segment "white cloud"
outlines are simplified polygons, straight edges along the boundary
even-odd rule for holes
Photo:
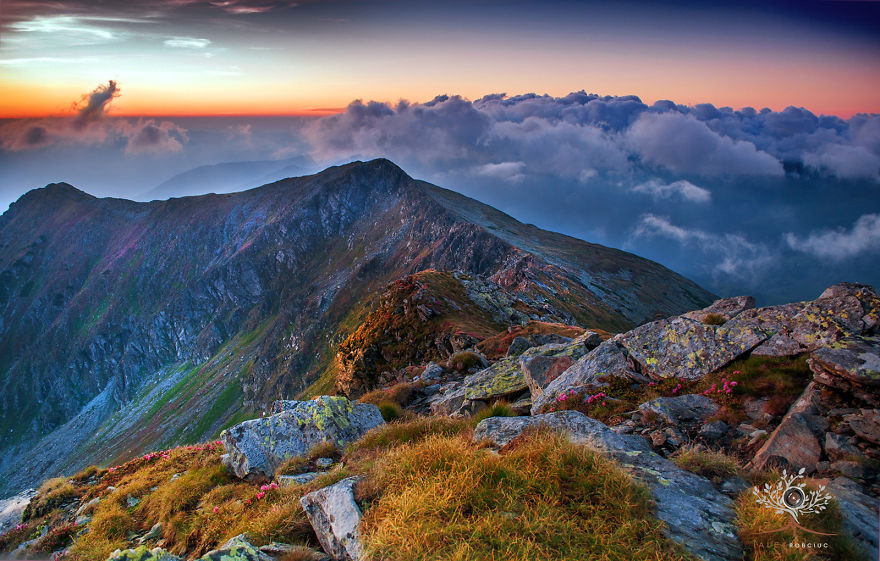
[[[803,163],[820,171],[826,171],[841,178],[853,179],[866,178],[880,179],[880,156],[871,152],[864,146],[835,144],[830,144],[822,147],[821,151],[805,154]]]
[[[645,238],[664,237],[674,240],[683,246],[696,248],[705,254],[708,260],[713,261],[711,273],[717,278],[722,275],[748,281],[758,277],[762,270],[773,262],[773,256],[765,244],[750,241],[744,235],[737,233],[713,233],[698,229],[687,228],[673,224],[668,217],[646,214],[641,216],[633,234],[634,238]]]
[[[172,48],[197,49],[203,49],[210,45],[211,41],[205,38],[183,37],[175,37],[173,38],[167,39],[163,42],[165,46]]]
[[[826,229],[812,232],[802,239],[792,233],[785,234],[784,238],[786,242],[792,249],[814,255],[819,258],[837,261],[853,257],[865,252],[880,249],[880,214],[866,214],[858,218],[850,230],[843,228],[832,230]]]
[[[698,186],[686,180],[675,181],[667,184],[657,179],[651,179],[632,188],[633,191],[648,194],[657,199],[666,199],[676,196],[688,201],[698,203],[708,203],[711,199],[711,193],[706,189]]]
[[[501,179],[508,181],[516,182],[521,181],[525,177],[523,173],[525,166],[525,162],[501,162],[499,163],[489,163],[473,168],[475,174],[483,176]]]

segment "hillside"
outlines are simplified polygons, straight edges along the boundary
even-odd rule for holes
[[[16,490],[41,477],[80,467],[99,458],[111,462],[145,450],[209,438],[223,427],[264,410],[273,399],[293,397],[318,380],[330,378],[337,346],[357,328],[383,289],[395,280],[423,270],[458,271],[482,279],[504,293],[528,297],[541,309],[529,316],[619,332],[648,320],[705,305],[711,296],[691,282],[657,264],[626,253],[533,228],[476,201],[415,180],[386,159],[331,168],[312,176],[287,179],[245,192],[139,203],[116,199],[97,199],[63,183],[27,192],[0,219],[0,493]]]

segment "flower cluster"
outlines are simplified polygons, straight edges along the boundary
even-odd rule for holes
[[[719,388],[717,384],[713,383],[711,387],[701,393],[707,396],[714,393],[719,394],[732,394],[733,388],[738,385],[738,381],[729,380],[726,378],[722,378],[722,387]]]
[[[561,403],[564,402],[570,398],[568,397],[573,397],[575,396],[577,392],[576,391],[572,389],[567,393],[563,393],[558,396],[557,395],[556,401]]]
[[[590,404],[594,402],[601,401],[601,405],[606,405],[605,399],[608,395],[603,392],[601,392],[596,394],[588,396],[584,401],[585,403]]]
[[[680,383],[679,383],[672,389],[672,393],[675,394],[681,389],[682,389],[683,385]]]

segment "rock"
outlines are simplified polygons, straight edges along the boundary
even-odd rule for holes
[[[663,397],[654,399],[639,406],[639,410],[655,414],[666,423],[675,425],[685,423],[692,423],[701,422],[718,411],[719,407],[713,400],[705,396],[697,394],[688,394],[672,397]]]
[[[459,382],[452,382],[439,389],[438,393],[429,400],[429,406],[430,410],[433,415],[452,415],[461,409],[465,401],[465,390]]]
[[[475,428],[474,441],[488,441],[498,446],[505,446],[529,427],[544,426],[565,432],[576,443],[590,445],[608,454],[636,479],[648,487],[657,505],[657,516],[666,523],[669,536],[680,543],[691,553],[707,561],[738,560],[742,558],[742,548],[736,536],[735,515],[732,501],[717,491],[707,479],[686,471],[651,451],[642,437],[618,434],[602,423],[575,411],[564,411],[529,417],[495,417],[484,420]]]
[[[510,405],[512,411],[517,415],[526,415],[530,414],[531,408],[531,398],[529,395],[525,395]]]
[[[655,378],[667,378],[674,377],[686,380],[698,380],[751,350],[769,337],[771,332],[746,324],[737,325],[732,323],[719,327],[710,326],[684,317],[677,317],[670,320],[663,319],[646,324],[620,336],[619,340],[631,358],[639,363],[641,371]]]
[[[303,485],[308,483],[321,474],[317,472],[308,472],[303,474],[291,475],[282,475],[277,478],[280,485],[283,486],[292,486]]]
[[[720,491],[726,495],[731,497],[735,497],[741,493],[749,489],[750,485],[746,481],[739,477],[733,477],[724,480],[719,487]]]
[[[131,495],[127,495],[126,498],[126,503],[128,507],[129,508],[133,508],[138,505],[141,501],[141,500]]]
[[[439,365],[432,361],[426,365],[425,369],[421,375],[421,381],[429,382],[441,379],[443,375],[443,368]]]
[[[161,523],[162,522],[158,522],[151,527],[151,528],[145,535],[138,539],[138,542],[141,544],[151,540],[158,539],[163,536],[163,527]]]
[[[300,501],[317,536],[325,552],[337,561],[358,561],[362,554],[362,546],[359,539],[358,527],[361,517],[361,512],[354,499],[353,488],[361,478],[357,477],[350,477],[330,486],[317,490],[302,497]]]
[[[538,357],[546,357],[567,358],[573,361],[578,359],[586,353],[586,348],[582,345],[576,345],[560,343],[553,343],[531,348],[518,357],[505,357],[489,367],[465,378],[463,384],[466,400],[480,400],[487,401],[512,397],[528,389],[522,367],[523,362]]]
[[[845,415],[843,419],[858,437],[874,444],[880,444],[880,410],[874,409],[864,409],[856,414]]]
[[[598,332],[587,330],[584,333],[572,340],[572,344],[584,345],[588,350],[592,350],[598,347],[602,343],[602,339]]]
[[[698,435],[706,440],[713,441],[720,439],[726,434],[730,427],[723,421],[719,420],[704,424],[699,431]]]
[[[198,561],[275,561],[272,557],[262,551],[247,540],[245,534],[241,534],[230,539],[218,549],[211,551],[200,557]]]
[[[572,365],[544,387],[540,388],[537,383],[530,388],[532,396],[532,414],[539,414],[547,406],[553,403],[556,397],[573,389],[578,390],[587,387],[600,387],[608,385],[605,379],[611,377],[618,377],[636,380],[645,379],[633,370],[626,355],[616,341],[612,339],[604,342],[595,349],[580,358]]]
[[[532,346],[531,342],[525,337],[521,336],[516,336],[512,341],[507,351],[506,356],[509,357],[516,357],[520,355]]]
[[[648,438],[654,447],[660,447],[664,445],[667,441],[667,437],[665,431],[658,429],[652,431],[648,434]]]
[[[862,455],[860,450],[853,445],[850,439],[843,435],[828,432],[825,437],[824,448],[827,456],[833,461]]]
[[[860,485],[844,477],[837,477],[825,488],[837,499],[844,527],[853,537],[863,552],[865,561],[875,561],[880,543],[880,524],[878,524],[878,510],[880,510],[880,501],[861,492]]]
[[[531,394],[533,395],[539,392],[548,384],[554,380],[564,371],[574,363],[573,357],[565,356],[558,357],[536,356],[532,357],[524,356],[520,358],[520,366],[522,370],[525,381]]]
[[[22,515],[24,511],[29,503],[31,498],[35,496],[37,492],[33,489],[28,489],[18,494],[8,498],[0,500],[0,535],[13,528],[21,522]]]
[[[378,408],[371,404],[353,403],[344,397],[322,396],[310,401],[286,402],[279,405],[280,412],[263,418],[246,421],[222,432],[221,439],[227,451],[223,458],[225,465],[239,478],[271,478],[274,470],[290,457],[306,455],[317,443],[331,442],[340,448],[362,436],[367,431],[384,423]]]
[[[700,310],[689,312],[682,316],[705,324],[706,316],[713,315],[719,316],[726,322],[742,313],[746,310],[755,308],[755,299],[750,296],[740,296],[717,300],[709,306]]]
[[[830,470],[844,476],[854,479],[868,479],[874,474],[864,464],[854,461],[835,461],[828,466]]]
[[[174,555],[161,548],[157,548],[149,549],[145,546],[140,546],[134,549],[116,550],[111,553],[107,561],[182,561],[181,558]]]
[[[780,467],[785,467],[795,471],[804,468],[810,473],[814,472],[821,457],[822,449],[813,431],[811,420],[813,416],[803,413],[793,413],[789,412],[752,459],[751,466],[762,469],[773,466]]]
[[[865,334],[875,328],[880,318],[880,300],[870,286],[848,283],[841,283],[828,288],[815,301],[806,303],[795,315],[784,319],[775,334],[764,344],[755,349],[752,353],[758,355],[787,356],[814,351],[820,347],[829,346],[842,339]]]
[[[830,347],[823,347],[813,352],[809,360],[810,367],[814,374],[814,381],[829,387],[851,393],[862,401],[874,407],[880,406],[880,354],[880,339],[873,337],[844,338]]]
[[[333,465],[334,461],[332,458],[319,458],[315,460],[315,465],[319,468],[326,469]]]

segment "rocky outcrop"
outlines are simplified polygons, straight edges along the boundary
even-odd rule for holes
[[[759,469],[770,467],[780,467],[795,471],[803,468],[809,473],[815,472],[822,455],[822,448],[818,437],[824,437],[824,430],[827,426],[827,422],[819,416],[818,404],[821,397],[821,388],[812,382],[790,408],[778,426],[754,456],[750,463],[752,467]]]
[[[678,396],[657,398],[639,405],[639,409],[643,412],[648,412],[657,416],[666,423],[675,424],[701,423],[707,418],[716,413],[720,407],[711,399],[702,395],[689,394]]]
[[[707,307],[702,309],[683,314],[684,317],[703,323],[714,323],[718,320],[721,325],[745,311],[755,307],[755,299],[750,296],[737,296],[739,297],[726,298],[717,300]]]
[[[275,406],[279,412],[263,418],[246,421],[222,432],[221,439],[227,451],[223,458],[224,464],[239,478],[265,478],[272,477],[274,470],[289,458],[307,454],[317,443],[330,442],[340,448],[360,437],[368,430],[384,423],[378,408],[371,404],[354,403],[343,397],[323,396],[310,401],[286,401]]]
[[[566,411],[528,417],[488,418],[477,426],[473,438],[502,446],[508,444],[527,429],[543,426],[566,433],[575,442],[591,445],[608,454],[616,460],[639,481],[648,487],[657,505],[657,516],[667,524],[669,535],[697,557],[710,561],[729,561],[742,559],[743,551],[736,534],[735,517],[731,500],[717,491],[707,479],[684,470],[652,452],[643,438],[619,434],[600,422],[574,411]]]
[[[134,549],[118,550],[114,551],[109,557],[107,561],[183,561],[180,557],[176,556],[161,548],[156,548],[150,549],[145,546],[140,546]]]
[[[361,511],[354,499],[353,488],[361,478],[351,477],[330,486],[317,490],[302,497],[300,501],[323,548],[335,561],[358,561],[362,557],[363,551],[358,532],[358,525],[361,519]]]
[[[853,537],[863,553],[863,561],[873,561],[877,559],[880,548],[880,524],[878,524],[878,511],[880,511],[880,501],[861,492],[859,485],[844,477],[838,477],[828,484],[826,488],[836,499],[839,505],[844,527]]]
[[[265,553],[248,541],[244,534],[231,538],[218,549],[210,551],[196,561],[274,561],[274,557]],[[134,549],[116,550],[110,555],[107,561],[184,561],[180,558],[159,547],[150,549],[145,546],[140,546]]]
[[[32,489],[28,489],[14,496],[0,500],[0,534],[1,534],[11,529],[21,522],[22,515],[29,503],[31,498],[36,495],[36,490]]]
[[[811,354],[809,363],[817,382],[826,386],[852,394],[864,403],[874,407],[880,406],[880,340],[876,337],[855,337],[842,339],[831,346],[819,348]]]

